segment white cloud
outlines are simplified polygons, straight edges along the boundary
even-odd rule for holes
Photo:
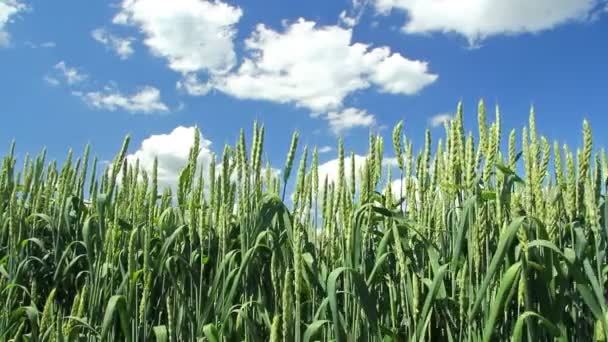
[[[318,149],[318,153],[322,154],[327,153],[332,151],[334,149],[330,146],[323,146],[319,148]]]
[[[339,110],[342,106],[345,98],[356,91],[369,88],[373,85],[379,87],[381,91],[397,94],[414,94],[435,81],[437,76],[428,72],[427,62],[410,60],[397,53],[392,53],[388,47],[370,48],[368,44],[352,43],[352,29],[338,26],[326,26],[318,27],[315,22],[300,19],[286,27],[283,32],[277,32],[260,23],[245,43],[246,57],[238,70],[216,81],[216,86],[221,90],[238,98],[266,100],[281,103],[290,103],[310,109],[314,113],[320,113]]]
[[[123,0],[120,11],[114,18],[114,23],[133,25],[138,27],[145,37],[144,42],[155,55],[166,58],[171,69],[183,73],[205,71],[212,73],[222,73],[231,69],[236,61],[233,41],[236,31],[235,26],[242,15],[242,10],[219,1],[189,0],[161,1],[153,0]]]
[[[137,92],[130,94],[122,94],[114,85],[106,86],[102,90],[92,91],[87,91],[84,82],[89,76],[73,67],[68,67],[64,61],[61,61],[53,67],[57,75],[47,75],[43,78],[47,83],[53,86],[57,86],[64,82],[71,86],[73,95],[81,98],[85,103],[94,108],[112,111],[122,110],[133,113],[159,113],[168,112],[169,108],[166,104],[162,102],[160,90],[151,86],[142,86]]]
[[[154,163],[154,159],[158,157],[158,179],[160,187],[170,187],[175,188],[181,171],[186,165],[188,161],[190,148],[194,145],[194,141],[195,127],[187,127],[179,126],[170,133],[166,134],[151,135],[142,141],[141,145],[137,151],[127,156],[128,163],[134,163],[139,159],[140,166],[151,175]],[[213,152],[210,149],[212,143],[200,134],[200,152],[198,158],[199,165],[208,166],[213,156]]]
[[[0,47],[5,47],[9,45],[10,41],[10,34],[7,32],[6,27],[11,21],[11,18],[18,13],[26,9],[25,5],[21,4],[17,1],[13,0],[4,0],[0,2]]]
[[[139,148],[133,153],[127,155],[127,161],[133,166],[138,159],[140,167],[151,175],[154,164],[154,159],[158,158],[158,176],[159,188],[169,187],[175,190],[178,184],[179,176],[181,172],[188,162],[190,149],[194,143],[194,136],[196,127],[190,127],[178,126],[174,130],[167,134],[163,134],[151,135],[143,140]],[[199,132],[200,141],[197,161],[198,169],[203,168],[204,172],[205,182],[208,185],[209,167],[215,154],[211,148],[212,142],[206,138]],[[270,166],[270,171],[275,177],[280,174],[280,170]],[[216,165],[216,175],[221,174],[222,166],[220,160]],[[238,181],[236,173],[232,173],[231,178],[232,181]],[[263,171],[264,173],[268,170],[265,165]]]
[[[482,0],[462,0],[458,1],[438,0],[374,0],[374,6],[379,13],[387,14],[394,9],[407,12],[408,20],[402,28],[407,33],[445,32],[454,32],[464,36],[472,43],[490,36],[505,34],[514,34],[543,31],[572,20],[584,20],[599,0],[514,0],[504,1]]]
[[[302,19],[286,24],[282,31],[276,31],[260,23],[245,42],[243,61],[238,65],[233,43],[236,33],[236,26],[243,13],[241,9],[218,0],[180,0],[171,2],[148,0],[122,0],[119,13],[114,17],[114,23],[137,26],[144,36],[144,42],[154,54],[167,59],[170,68],[182,74],[182,78],[176,84],[176,88],[190,95],[201,96],[215,89],[237,98],[264,100],[279,103],[287,103],[309,109],[314,116],[321,116],[330,122],[331,129],[335,132],[341,132],[351,127],[372,125],[375,121],[373,115],[361,110],[343,107],[345,98],[357,91],[375,87],[380,92],[411,95],[437,80],[437,75],[430,73],[426,62],[408,59],[386,47],[371,48],[368,44],[352,42],[352,28],[365,5],[364,1],[354,1],[353,6],[358,15],[350,15],[345,11],[340,14],[341,25],[317,26],[315,22]]]
[[[74,67],[70,67],[63,61],[59,61],[53,68],[58,72],[60,77],[69,85],[74,85],[82,82],[88,78],[86,74]],[[54,80],[58,81],[55,77]]]
[[[99,42],[116,53],[121,59],[127,59],[134,53],[134,49],[131,45],[134,39],[130,37],[125,38],[119,37],[110,33],[106,30],[102,28],[98,28],[91,32],[93,39]]]
[[[372,81],[381,87],[381,91],[393,94],[400,94],[413,95],[429,84],[436,80],[438,76],[427,73],[427,64],[419,61],[414,61],[404,58],[399,54],[393,54],[389,56],[390,52],[388,47],[378,48],[371,51],[383,56],[381,61],[377,63],[374,71],[370,76]]]
[[[357,25],[364,13],[367,7],[370,0],[352,0],[352,7],[347,11],[343,11],[340,13],[339,20],[340,23],[348,27],[353,27]]]
[[[382,164],[383,166],[392,167],[397,167],[399,164],[397,157],[385,157],[384,159],[383,157]]]
[[[362,109],[352,108],[346,108],[340,111],[333,111],[328,113],[324,117],[328,122],[331,130],[334,134],[338,135],[349,129],[356,127],[370,127],[376,123],[375,116]]]
[[[397,201],[401,199],[402,195],[405,195],[404,191],[405,189],[406,188],[402,188],[402,180],[400,179],[395,179],[390,182],[390,183],[393,200]],[[382,188],[382,193],[386,195],[388,188],[388,184],[382,184],[383,190]],[[405,187],[406,182],[404,178],[403,185]],[[416,183],[416,179],[415,178],[411,179]],[[418,190],[416,193],[418,198],[419,193]],[[403,204],[406,204],[406,201],[404,200]]]
[[[321,192],[323,188],[326,175],[328,179],[328,184],[334,183],[334,185],[337,185],[339,178],[339,159],[336,158],[319,165],[319,185]],[[360,190],[362,173],[366,162],[366,156],[362,155],[355,155],[355,182],[358,190]],[[400,199],[401,185],[401,180],[398,176],[393,178],[390,182],[393,195],[396,200]],[[351,178],[351,159],[350,156],[345,158],[345,177],[347,181],[347,184],[350,188]],[[386,168],[383,172],[383,176],[378,185],[384,194],[387,188]],[[396,158],[384,158],[382,164],[385,168],[388,167],[396,166]],[[415,190],[418,203],[420,199],[419,190]],[[417,180],[414,178],[410,178],[414,185],[417,185]],[[395,174],[393,171],[393,177]]]
[[[207,94],[213,87],[212,83],[206,82],[201,82],[195,74],[188,74],[184,75],[183,79],[177,82],[176,87],[179,91],[180,90],[184,91],[190,95],[197,96],[201,96]]]
[[[405,187],[407,182],[406,179],[400,180],[402,179],[395,179],[390,182],[392,195],[394,200],[398,201],[402,199],[402,208],[404,209],[408,207],[407,194],[401,192],[405,192]],[[414,177],[409,179],[410,183],[409,182],[410,186],[414,186],[416,207],[420,207],[422,198],[420,190],[418,186],[418,179]],[[387,184],[383,184],[383,188],[382,193],[385,195],[388,187]],[[442,196],[442,192],[438,192],[437,196]],[[407,198],[402,198],[402,196],[406,197]],[[401,187],[403,182],[403,188]]]
[[[74,92],[74,95],[81,97],[86,103],[95,108],[112,111],[123,110],[133,113],[156,113],[169,111],[169,108],[160,100],[160,92],[157,88],[149,86],[145,86],[135,93],[131,95],[125,95],[114,89],[107,87],[102,91],[95,91],[83,93],[81,92]]]
[[[433,128],[439,127],[440,126],[444,124],[444,122],[449,121],[453,119],[453,115],[448,113],[442,113],[434,116],[429,119],[429,125]]]
[[[333,182],[336,186],[339,180],[339,159],[335,158],[319,165],[319,185],[321,191],[324,184],[325,177],[327,176],[329,185]],[[359,190],[361,183],[362,172],[366,162],[366,156],[362,155],[355,155],[355,182]],[[396,158],[384,158],[382,164],[385,169],[383,171],[383,179],[380,181],[379,186],[384,192],[386,189],[386,185],[387,175],[385,171],[387,167],[396,167],[397,163]],[[345,175],[348,186],[350,186],[351,178],[351,159],[349,155],[348,157],[345,157]],[[400,191],[401,181],[399,178],[391,180],[392,192],[396,199],[398,199]],[[416,183],[415,179],[412,180]]]
[[[342,24],[347,27],[354,27],[357,23],[357,18],[351,17],[348,15],[346,11],[342,11],[339,16],[339,22]]]
[[[401,185],[403,180],[399,179],[395,179],[390,182],[391,190],[392,196],[393,194],[393,199],[396,200],[400,199],[402,190]],[[388,184],[384,184],[384,188],[382,192],[385,195],[388,189]]]
[[[319,185],[321,189],[324,185],[324,181],[327,176],[328,184],[334,183],[336,186],[339,180],[339,159],[335,158],[319,165],[318,169],[319,177]],[[361,155],[354,155],[355,167],[355,180],[358,185],[360,183],[361,175],[361,168],[365,165],[366,157]],[[345,164],[345,176],[347,180],[347,184],[350,184],[351,174],[351,157],[349,156],[345,158],[344,166]]]

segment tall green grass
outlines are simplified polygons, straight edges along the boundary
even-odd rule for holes
[[[445,123],[445,136],[434,145],[429,131],[419,152],[403,133],[401,123],[394,128],[391,143],[398,167],[387,171],[383,138],[371,134],[364,165],[354,165],[340,140],[338,180],[320,179],[318,153],[298,146],[298,134],[294,134],[283,170],[278,174],[263,167],[264,126],[254,125],[250,149],[243,130],[233,146],[226,146],[221,158],[203,166],[197,164],[199,132],[174,192],[159,187],[156,166],[148,172],[125,158],[129,139],[104,173],[96,174],[97,160],[90,161],[88,147],[80,160],[70,153],[62,166],[47,161],[45,153],[16,163],[13,145],[1,164],[0,185],[0,341],[326,341],[605,341],[608,329],[607,276],[608,207],[605,201],[608,166],[605,152],[594,153],[590,124],[583,122],[581,148],[574,150],[538,135],[533,112],[527,127],[519,134],[513,130],[504,141],[499,113],[489,125],[483,103],[479,102],[477,139],[465,130],[461,104],[453,121]],[[287,207],[290,178],[296,188]]]

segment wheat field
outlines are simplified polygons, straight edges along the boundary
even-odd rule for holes
[[[250,141],[244,132],[208,165],[197,165],[199,133],[175,188],[159,187],[157,169],[145,170],[136,162],[127,163],[128,137],[114,160],[103,172],[88,148],[80,159],[69,153],[63,166],[48,160],[44,154],[16,161],[13,145],[1,163],[0,190],[0,341],[499,341],[605,341],[608,329],[607,278],[608,207],[606,203],[608,164],[607,154],[593,145],[590,125],[583,121],[579,148],[571,148],[538,135],[533,110],[525,129],[503,133],[499,113],[488,115],[482,100],[477,107],[478,125],[471,133],[464,125],[461,103],[453,120],[445,123],[445,135],[435,142],[428,130],[420,149],[403,132],[403,123],[396,124],[389,144],[371,133],[365,163],[356,166],[340,139],[338,146],[339,161],[337,182],[320,177],[318,150],[300,146],[295,132],[282,171],[274,172],[264,161],[264,127],[254,123]],[[392,155],[394,164],[385,162]]]

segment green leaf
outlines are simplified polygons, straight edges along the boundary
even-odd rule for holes
[[[318,336],[321,331],[321,328],[326,324],[330,322],[329,320],[316,320],[309,325],[305,331],[304,335],[303,342],[309,342],[314,338]]]
[[[503,313],[503,308],[506,304],[506,300],[512,288],[514,283],[516,283],[521,271],[522,266],[522,262],[517,262],[510,267],[504,274],[501,280],[498,291],[491,304],[489,317],[485,325],[483,335],[483,341],[487,342],[491,340],[492,335],[495,330],[495,325],[499,315]]]
[[[155,336],[156,340],[156,342],[167,342],[169,341],[167,328],[164,324],[160,326],[156,326],[153,328],[153,332]]]
[[[445,264],[440,267],[437,271],[433,279],[431,286],[427,295],[424,303],[423,308],[418,319],[416,335],[419,339],[422,338],[424,322],[430,318],[430,312],[434,301],[436,296],[440,289],[443,284],[443,278],[449,264]]]
[[[525,219],[524,217],[519,217],[514,220],[503,232],[500,236],[498,245],[495,253],[491,260],[491,262],[485,277],[479,289],[478,289],[476,298],[473,306],[469,312],[469,317],[473,317],[477,312],[479,308],[492,279],[496,275],[512,241],[515,235]]]
[[[339,267],[331,272],[328,278],[328,285],[327,285],[330,308],[332,315],[332,319],[334,330],[335,337],[338,342],[346,341],[346,339],[340,318],[340,313],[338,309],[337,290],[337,281],[340,275],[344,272],[348,271],[349,269],[345,267]]]
[[[105,313],[102,326],[101,340],[107,340],[107,337],[114,324],[114,318],[117,311],[119,317],[120,325],[123,335],[127,341],[131,341],[130,327],[129,320],[126,303],[126,298],[121,295],[113,295],[108,302]]]
[[[203,332],[204,334],[210,342],[219,342],[221,341],[217,327],[214,324],[210,323],[212,324],[208,324],[203,327]]]
[[[512,342],[522,342],[523,331],[524,325],[528,318],[532,317],[538,319],[548,330],[554,337],[558,337],[560,341],[566,342],[565,338],[562,335],[558,327],[544,317],[534,312],[523,312],[518,318],[512,333]]]

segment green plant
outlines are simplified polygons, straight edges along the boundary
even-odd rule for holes
[[[521,341],[570,340],[605,341],[608,329],[607,278],[608,207],[605,198],[608,172],[605,152],[594,153],[590,124],[583,122],[582,148],[575,154],[555,141],[552,152],[548,139],[538,134],[533,110],[518,147],[516,130],[509,132],[508,151],[501,152],[501,123],[497,107],[494,123],[487,124],[484,101],[479,102],[477,137],[465,131],[462,107],[459,103],[454,120],[445,124],[446,135],[433,146],[429,130],[418,154],[411,139],[403,135],[403,122],[394,128],[391,141],[396,159],[395,171],[386,168],[383,137],[370,134],[369,151],[363,164],[356,164],[353,152],[348,160],[343,141],[339,142],[338,178],[335,182],[320,173],[316,148],[309,163],[308,149],[304,147],[295,181],[291,208],[283,202],[297,153],[298,133],[294,134],[282,174],[262,169],[264,128],[255,123],[249,151],[244,130],[233,147],[227,145],[219,161],[214,157],[208,166],[197,164],[199,132],[175,189],[159,189],[157,162],[150,171],[125,159],[129,138],[107,170],[98,174],[96,158],[91,164],[88,146],[80,160],[70,152],[63,166],[47,162],[45,151],[17,166],[13,144],[1,164],[0,177],[0,340],[63,341],[129,340],[188,341],[301,341],[326,340],[349,341]],[[397,174],[398,188],[392,183],[391,174]]]

